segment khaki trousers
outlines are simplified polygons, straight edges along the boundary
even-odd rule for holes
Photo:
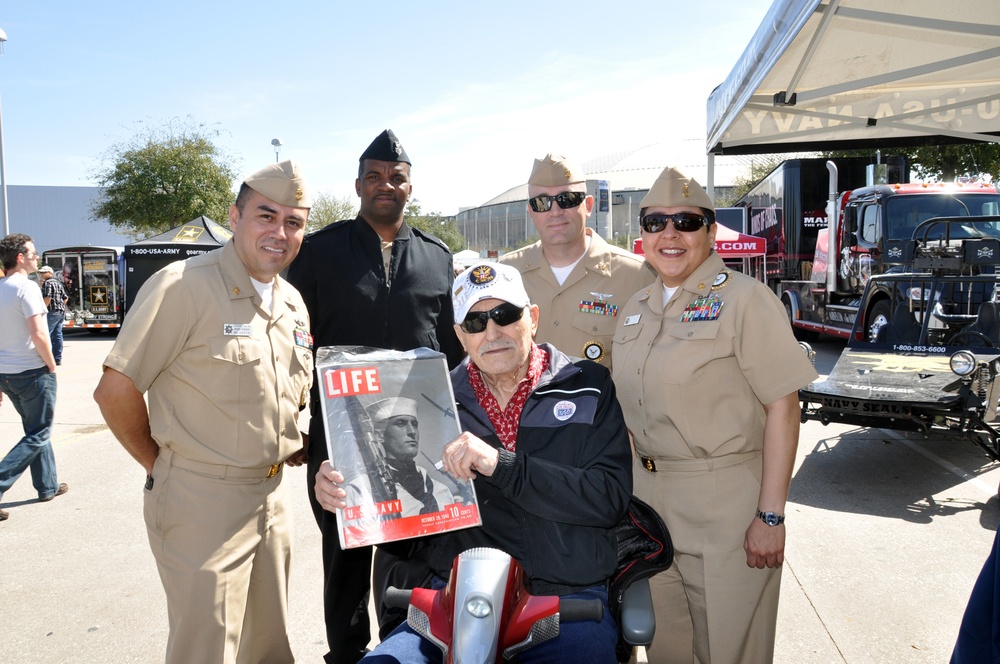
[[[755,515],[760,486],[761,458],[758,453],[693,463],[656,460],[657,472],[647,471],[638,459],[634,465],[634,493],[658,510],[669,528],[675,548],[675,561],[671,568],[650,579],[657,625],[654,642],[647,650],[649,664],[675,663],[718,664],[766,664],[772,661],[781,570],[748,568],[743,544],[745,533]]]
[[[282,471],[268,479],[264,473],[221,467],[197,469],[199,465],[162,448],[154,467],[152,488],[145,491],[144,513],[149,541],[166,594],[170,629],[165,660],[168,664],[221,663],[281,663],[294,661],[287,635],[288,574],[290,566],[291,512],[286,510]]]

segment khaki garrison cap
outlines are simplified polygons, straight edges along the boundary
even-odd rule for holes
[[[532,171],[528,181],[529,185],[545,187],[554,187],[587,181],[585,175],[577,163],[561,155],[549,153],[542,159],[535,159]]]
[[[290,160],[286,160],[279,163],[271,164],[259,170],[246,178],[244,182],[247,186],[278,204],[295,208],[312,208],[311,192],[303,176],[301,166]]]
[[[417,403],[415,400],[403,397],[394,397],[375,402],[368,406],[367,411],[370,417],[373,422],[379,422],[393,417],[402,416],[417,416]]]
[[[668,167],[662,171],[640,203],[640,208],[657,207],[698,207],[713,211],[715,207],[705,191],[699,183],[676,168]]]

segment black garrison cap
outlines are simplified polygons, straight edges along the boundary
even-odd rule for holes
[[[413,165],[398,139],[391,129],[386,129],[374,139],[374,140],[362,154],[359,161],[363,162],[366,159],[370,159],[389,162],[402,162]]]

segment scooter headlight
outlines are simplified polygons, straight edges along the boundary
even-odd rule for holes
[[[953,372],[960,376],[967,376],[974,372],[977,366],[977,362],[974,354],[966,350],[962,350],[953,354],[950,359],[950,367]]]
[[[492,605],[489,599],[483,596],[477,596],[473,595],[468,598],[465,605],[466,611],[474,617],[482,619],[491,615],[492,611]]]

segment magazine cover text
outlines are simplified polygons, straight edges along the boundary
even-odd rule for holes
[[[344,475],[347,507],[337,512],[338,527],[342,548],[352,548],[482,525],[472,482],[458,481],[443,470],[441,462],[444,446],[460,434],[454,397],[444,355],[425,348],[403,352],[369,348],[336,346],[317,349],[316,365],[330,457],[333,466]]]

